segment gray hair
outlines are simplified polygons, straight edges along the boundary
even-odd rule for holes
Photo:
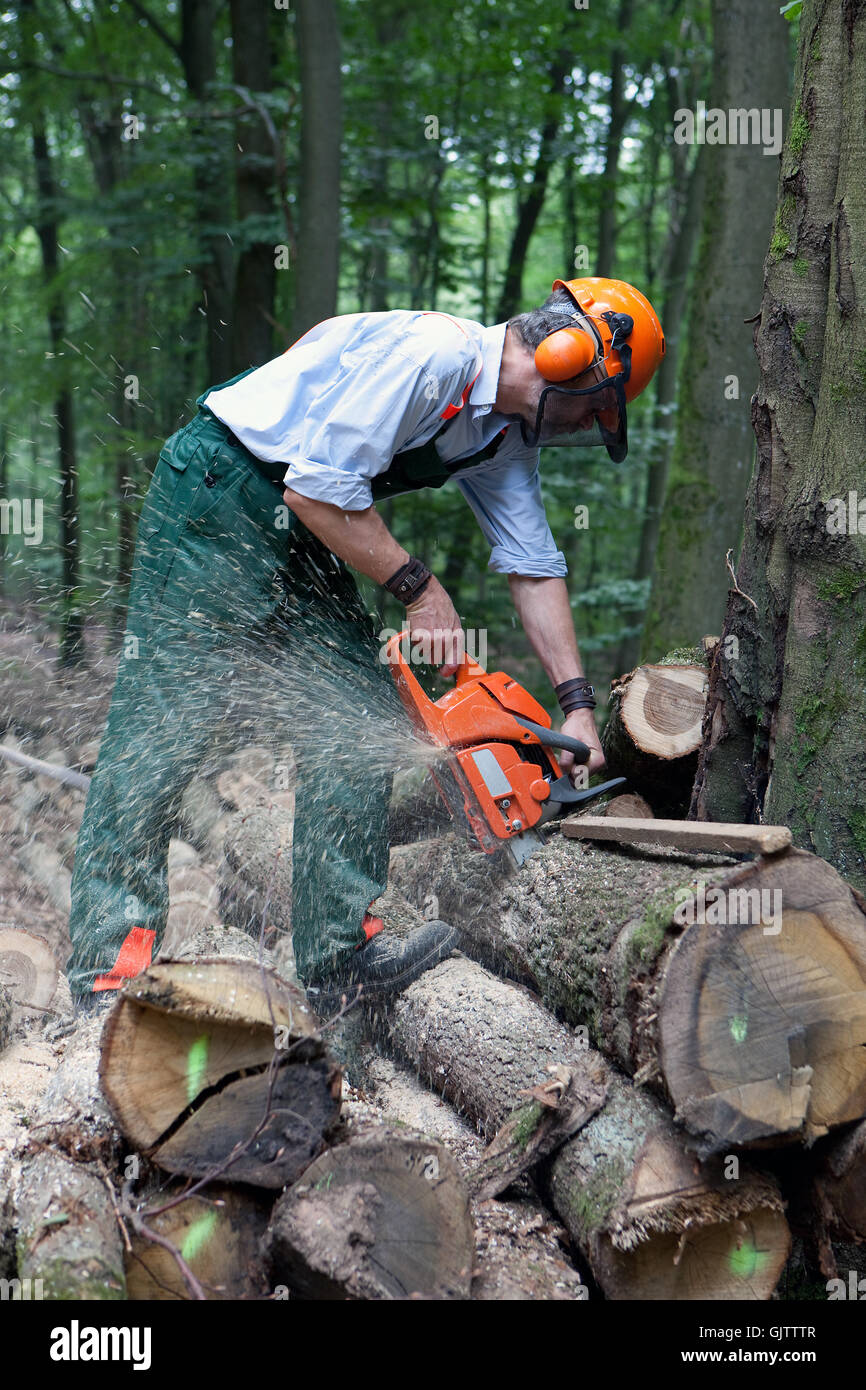
[[[513,317],[508,322],[508,327],[512,328],[527,349],[533,352],[546,337],[566,325],[571,317],[580,322],[579,312],[568,292],[562,288],[557,288],[545,301],[541,306]]]

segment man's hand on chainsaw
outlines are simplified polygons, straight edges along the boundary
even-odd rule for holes
[[[406,610],[413,648],[419,650],[425,663],[439,666],[440,677],[454,676],[465,655],[465,637],[458,614],[447,592],[434,576],[430,580],[420,598],[408,605]]]
[[[601,770],[605,765],[605,757],[600,742],[592,709],[580,709],[572,712],[565,720],[562,726],[562,732],[585,743],[591,750],[589,762],[585,765],[578,764],[575,771],[574,755],[566,750],[558,751],[557,757],[561,767],[576,782],[577,775],[581,775],[582,766],[586,766],[587,776]]]

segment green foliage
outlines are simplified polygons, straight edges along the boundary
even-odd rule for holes
[[[86,0],[39,0],[37,20],[14,6],[0,17],[0,39],[10,71],[0,82],[5,139],[0,184],[3,404],[9,435],[5,487],[10,495],[45,495],[46,544],[27,550],[16,537],[3,537],[3,577],[10,596],[39,602],[57,620],[61,614],[59,494],[43,480],[57,475],[56,398],[65,385],[74,393],[80,516],[79,599],[95,617],[114,619],[125,588],[119,521],[133,524],[161,443],[189,416],[208,379],[206,296],[216,262],[231,279],[245,250],[292,242],[298,224],[301,99],[294,13],[281,10],[270,15],[270,90],[239,93],[232,68],[231,6],[212,5],[213,80],[199,95],[191,92],[180,46],[181,8],[172,0],[151,0],[145,9]],[[339,312],[400,307],[439,309],[495,322],[519,209],[532,187],[544,125],[555,124],[547,189],[522,269],[522,308],[542,300],[555,276],[574,271],[575,246],[586,245],[593,274],[600,210],[611,194],[603,175],[612,61],[623,46],[617,6],[553,7],[541,0],[492,4],[489,0],[342,0],[340,11],[343,86],[342,201]],[[615,467],[601,450],[550,451],[542,457],[541,484],[551,529],[568,565],[570,596],[582,650],[600,686],[613,674],[619,644],[640,628],[648,586],[633,579],[651,460],[674,426],[673,410],[655,416],[650,392],[630,407],[631,454]],[[632,6],[624,63],[626,113],[615,194],[617,237],[613,271],[657,298],[664,295],[670,232],[682,215],[685,165],[671,139],[673,110],[707,95],[709,15],[706,0]],[[487,570],[488,547],[459,493],[451,487],[398,499],[386,515],[398,541],[444,576],[467,626],[487,629],[492,663],[514,669],[554,714],[551,687],[516,620],[506,579]],[[237,198],[239,114],[250,101],[278,150],[268,207],[241,215]],[[60,261],[50,284],[44,282],[31,135],[43,120],[55,174]],[[294,270],[276,272],[273,352],[290,343]],[[401,624],[402,609],[364,580],[365,599],[389,627]],[[47,314],[58,303],[65,317],[61,348],[53,357]],[[123,140],[123,121],[136,116],[139,138]],[[589,508],[589,528],[574,526],[576,505]],[[566,70],[558,95],[552,92],[557,63]],[[218,190],[202,214],[203,187]],[[123,395],[130,376],[138,383],[134,398]]]

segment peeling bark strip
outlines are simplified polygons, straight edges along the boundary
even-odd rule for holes
[[[521,988],[498,979],[470,960],[452,959],[424,975],[399,996],[394,1009],[391,1044],[439,1091],[469,1114],[490,1135],[503,1124],[523,1088],[536,1086],[551,1065],[569,1068],[582,1096],[603,1095],[602,1107],[549,1161],[549,1188],[554,1209],[581,1250],[606,1297],[617,1299],[769,1299],[787,1257],[790,1239],[775,1181],[740,1165],[738,1179],[726,1182],[720,1163],[698,1164],[659,1101],[621,1076]],[[524,1130],[531,1139],[529,1116]]]
[[[709,694],[707,719],[693,807],[698,819],[747,821],[770,820],[790,826],[796,844],[825,856],[860,892],[866,890],[866,771],[861,754],[866,705],[862,666],[866,640],[866,539],[855,526],[838,535],[827,523],[832,501],[864,493],[862,444],[866,423],[863,367],[866,362],[866,282],[866,155],[862,127],[866,66],[866,11],[863,6],[806,0],[800,22],[800,48],[773,235],[765,267],[761,318],[755,342],[762,377],[752,406],[758,456],[747,503],[737,586],[756,600],[757,612],[731,593]]]
[[[615,849],[554,838],[518,870],[507,873],[499,859],[473,853],[462,840],[448,837],[392,850],[391,883],[416,902],[435,892],[441,916],[462,928],[469,950],[530,982],[548,1006],[573,1024],[586,1024],[596,1045],[638,1079],[650,1083],[673,1103],[677,1117],[702,1139],[702,1152],[714,1152],[772,1137],[808,1140],[866,1112],[866,918],[858,900],[829,864],[799,850],[732,866],[721,859]]]

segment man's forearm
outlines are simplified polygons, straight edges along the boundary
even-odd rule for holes
[[[526,633],[553,686],[583,673],[565,580],[559,577],[534,578],[511,573],[508,577],[513,603]]]
[[[286,488],[284,501],[306,526],[334,553],[356,570],[381,584],[391,577],[410,558],[408,552],[393,537],[373,505],[362,511],[346,511],[332,504],[304,496]]]

